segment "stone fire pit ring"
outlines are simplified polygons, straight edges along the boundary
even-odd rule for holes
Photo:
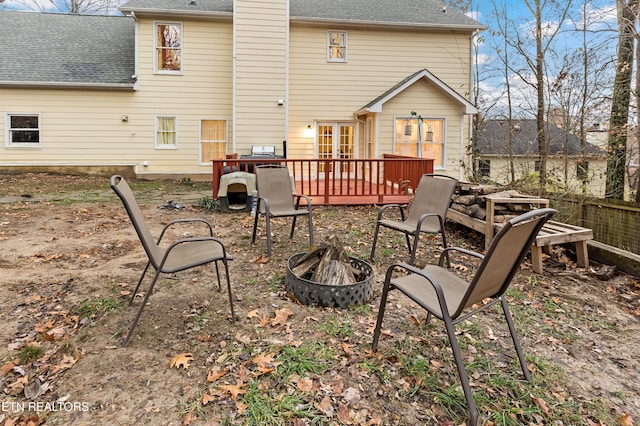
[[[358,282],[352,284],[338,285],[329,285],[315,282],[302,278],[296,276],[292,271],[292,267],[300,257],[304,256],[307,253],[297,253],[288,259],[285,280],[286,291],[295,296],[303,305],[317,305],[322,307],[345,308],[350,306],[368,303],[373,298],[373,269],[371,265],[357,258],[349,257],[351,265],[362,273],[366,278]]]

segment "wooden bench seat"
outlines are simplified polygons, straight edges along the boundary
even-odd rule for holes
[[[542,260],[542,250],[557,244],[572,243],[576,243],[577,264],[582,267],[589,267],[587,241],[593,239],[593,234],[591,229],[576,226],[559,222],[549,221],[543,227],[539,233],[532,248],[532,260],[533,270],[537,273],[542,273],[543,269]],[[449,209],[447,216],[448,219],[479,232],[485,234],[485,239],[489,239],[486,230],[487,221],[474,218],[455,210]],[[494,223],[493,229],[491,235],[491,240],[494,232],[503,226],[499,223]]]

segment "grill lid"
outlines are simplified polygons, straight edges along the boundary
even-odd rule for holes
[[[252,146],[251,151],[251,155],[254,156],[268,156],[275,157],[275,146]]]

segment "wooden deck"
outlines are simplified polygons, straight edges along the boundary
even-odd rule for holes
[[[387,156],[382,159],[243,159],[231,158],[223,160],[213,160],[213,170],[212,183],[213,197],[217,200],[220,179],[224,173],[245,172],[251,173],[256,165],[278,164],[287,166],[295,183],[296,193],[308,195],[316,205],[358,205],[400,203],[406,203],[411,200],[422,175],[426,173],[433,173],[433,160],[413,157]]]

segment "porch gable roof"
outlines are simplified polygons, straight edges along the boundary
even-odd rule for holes
[[[411,86],[419,80],[424,79],[433,84],[440,89],[449,97],[459,104],[463,109],[465,114],[478,114],[478,109],[473,104],[433,74],[426,69],[422,69],[411,75],[406,78],[373,100],[356,112],[357,115],[372,112],[376,113],[382,111],[383,104],[390,100]]]

